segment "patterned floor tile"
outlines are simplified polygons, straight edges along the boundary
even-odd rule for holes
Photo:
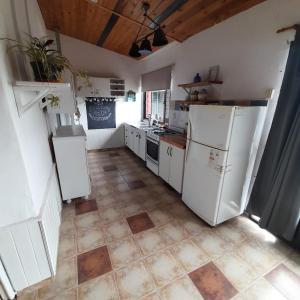
[[[146,255],[152,254],[152,253],[160,250],[166,247],[167,246],[166,242],[158,231],[152,229],[150,230],[144,231],[134,236],[134,238],[137,243],[142,250],[143,254]]]
[[[241,294],[241,299],[246,300],[272,300],[288,300],[283,295],[266,280],[263,278],[258,279],[260,280],[255,281],[255,283],[249,288]]]
[[[112,273],[111,274],[105,275],[88,281],[80,285],[78,289],[78,300],[95,300],[99,299],[104,300],[118,300],[119,298],[118,292],[116,287],[115,284]]]
[[[159,231],[167,242],[167,243],[171,245],[172,244],[183,240],[189,237],[188,236],[188,235],[181,225],[177,222],[175,221],[173,221],[159,228]]]
[[[77,243],[78,253],[86,252],[90,250],[94,249],[105,244],[105,237],[103,231],[99,228],[86,228],[82,229],[78,229],[77,234]]]
[[[140,213],[140,214],[132,216],[127,218],[127,221],[133,234],[134,234],[150,229],[154,227],[154,225],[151,219],[147,213]]]
[[[75,256],[77,252],[76,249],[76,241],[75,234],[65,234],[60,236],[59,246],[58,253],[59,258],[65,258]]]
[[[111,223],[122,218],[122,209],[118,207],[114,206],[116,207],[111,207],[100,209],[99,213],[100,217],[100,221],[102,224],[106,224]]]
[[[161,295],[162,299],[167,300],[203,300],[203,298],[195,286],[192,282],[189,277],[185,276],[181,278],[164,287],[161,291]]]
[[[76,258],[68,258],[66,259],[58,260],[57,272],[53,282],[46,286],[39,289],[38,292],[38,300],[44,300],[52,298],[66,290],[76,286],[77,284],[76,262]]]
[[[146,185],[143,181],[139,180],[133,180],[135,181],[130,181],[128,182],[127,180],[127,183],[130,189],[137,189],[145,187]]]
[[[115,269],[126,265],[133,261],[138,260],[142,255],[140,250],[137,246],[132,237],[129,237],[109,244],[109,251],[113,267]]]
[[[193,282],[200,292],[204,299],[221,300],[229,299],[236,295],[238,292],[228,280],[216,266],[211,262],[190,273],[189,272],[189,276]]]
[[[171,251],[176,258],[183,266],[187,272],[189,272],[208,262],[209,260],[209,256],[202,250],[191,240],[184,240],[173,247],[172,246]]]
[[[107,247],[103,245],[103,247],[98,248],[85,253],[79,255],[77,259],[78,275],[78,283],[80,284],[86,281],[111,271],[112,269]]]
[[[172,281],[181,275],[183,275],[184,271],[183,267],[177,261],[173,256],[170,251],[166,250],[158,253],[154,255],[147,257],[144,261],[146,268],[152,275],[155,281],[157,286],[165,286],[168,282]]]
[[[115,171],[117,170],[117,167],[114,165],[105,165],[107,166],[103,166],[103,170],[106,172]]]
[[[80,215],[75,218],[75,224],[77,228],[77,229],[81,228],[95,228],[100,226],[100,218],[98,212],[92,212],[86,214]]]
[[[266,280],[270,283],[288,299],[299,299],[300,295],[300,277],[289,269],[288,269],[285,265],[281,264],[278,266],[266,275],[265,276]]]
[[[131,231],[129,226],[126,220],[124,219],[123,219],[104,225],[103,227],[107,241],[110,242],[121,239],[130,235],[131,235]]]
[[[97,205],[96,200],[87,200],[81,199],[83,200],[76,201],[75,205],[76,211],[76,215],[78,215],[89,212],[94,211],[98,209]]]
[[[124,299],[137,299],[143,296],[152,292],[155,288],[154,283],[150,275],[146,270],[142,262],[136,262],[125,268],[119,269],[121,270],[116,271],[116,278],[121,298]]]

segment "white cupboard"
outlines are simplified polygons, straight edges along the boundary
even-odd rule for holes
[[[160,142],[159,165],[159,176],[165,181],[171,185],[177,192],[181,193],[182,191],[183,174],[184,168],[184,162],[185,150],[161,140]]]
[[[88,196],[91,190],[87,157],[86,142],[86,135],[82,126],[80,125],[68,125],[66,126],[62,126],[57,129],[56,134],[53,138],[53,142],[59,177],[63,200],[70,200],[73,198]]]
[[[126,124],[125,125],[125,145],[138,156],[143,160],[145,161],[146,155],[146,132],[143,130],[136,128],[133,126]]]

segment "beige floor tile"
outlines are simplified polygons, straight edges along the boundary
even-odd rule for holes
[[[202,249],[204,250],[211,259],[215,259],[223,255],[227,252],[233,249],[233,244],[224,240],[211,230],[205,230],[200,234],[198,235],[193,238],[194,242]]]
[[[113,300],[118,300],[119,298],[118,292],[116,287],[112,273],[110,273],[110,274],[98,277],[94,279],[88,281],[80,285],[78,289],[78,300]]]
[[[144,255],[148,255],[154,252],[161,250],[167,246],[167,245],[162,236],[157,230],[147,230],[135,235],[135,240],[142,250],[142,251]]]
[[[121,208],[117,207],[109,207],[107,208],[99,209],[100,221],[102,224],[107,224],[113,222],[122,218],[123,217]]]
[[[159,231],[162,235],[166,242],[170,245],[177,242],[181,241],[185,239],[189,236],[182,226],[181,226],[179,222],[175,221],[173,221],[159,228]]]
[[[60,226],[60,233],[61,235],[68,234],[75,234],[75,229],[74,220],[76,219],[69,219],[71,220],[67,219],[69,220],[63,221],[62,222]]]
[[[124,266],[133,261],[135,261],[139,259],[142,255],[140,250],[137,246],[132,237],[129,237],[112,243],[108,245],[111,260],[114,269]]]
[[[104,234],[100,227],[95,227],[97,228],[88,228],[78,229],[77,232],[77,243],[78,253],[86,252],[90,250],[94,249],[105,244],[105,239]]]
[[[154,211],[149,212],[149,215],[151,219],[156,226],[161,226],[165,224],[166,224],[172,220],[173,220],[173,218],[172,216],[165,207],[159,207],[153,210]]]
[[[117,200],[114,195],[107,195],[109,196],[99,197],[96,199],[98,207],[100,208],[104,208],[114,206],[116,204]]]
[[[241,294],[241,299],[246,300],[275,300],[287,300],[282,294],[263,278],[261,278],[255,282],[252,286]]]
[[[17,297],[18,300],[38,300],[38,294],[36,290],[32,291],[33,290],[25,290],[27,291],[18,292]]]
[[[190,235],[196,235],[201,233],[205,230],[208,229],[208,225],[204,224],[200,219],[194,216],[192,217],[185,217],[182,219],[179,218],[179,221],[180,219],[182,225]]]
[[[243,231],[236,227],[230,224],[221,224],[221,225],[217,227],[214,231],[225,240],[232,243],[236,245],[240,245],[248,239],[248,237]]]
[[[126,215],[126,217],[131,216],[137,214],[138,214],[144,211],[143,207],[138,203],[133,203],[123,207],[122,211],[125,217]]]
[[[270,270],[276,265],[280,262],[280,258],[276,255],[267,249],[263,247],[254,241],[250,242],[248,242],[244,244],[237,250],[237,254],[243,259],[257,272],[261,275]]]
[[[76,249],[76,238],[75,234],[64,234],[60,236],[58,252],[58,255],[59,259],[75,256],[77,252]]]
[[[53,298],[50,299],[53,300],[77,300],[77,288],[72,288],[72,289],[64,291],[58,294]]]
[[[137,299],[150,293],[154,291],[155,287],[154,283],[150,275],[146,270],[142,262],[135,262],[129,266],[116,271],[116,278],[119,291],[120,295],[122,299]]]
[[[104,225],[103,227],[106,238],[107,241],[110,242],[121,239],[127,236],[131,235],[131,231],[127,222],[125,219],[123,219]]]
[[[167,300],[202,300],[203,298],[195,286],[189,278],[188,276],[185,276],[173,282],[161,289],[161,295],[162,299]]]
[[[284,265],[286,265],[289,269],[295,273],[300,276],[300,253],[295,251],[289,257],[289,258],[284,261]]]
[[[218,259],[214,263],[222,272],[226,277],[235,287],[238,291],[242,291],[247,288],[258,278],[259,274],[252,269],[249,264],[248,264],[241,258],[237,254],[233,253],[229,253]]]
[[[166,250],[153,255],[148,257],[144,260],[144,264],[146,268],[152,275],[154,279],[157,286],[160,287],[165,285],[169,282],[184,274],[184,270],[180,263],[174,258],[170,251]]]
[[[177,244],[173,247],[171,248],[171,252],[174,256],[183,266],[187,272],[190,272],[194,270],[209,261],[209,256],[195,244],[192,240],[188,239],[181,242]]]
[[[52,298],[57,295],[64,291],[77,285],[77,275],[76,262],[76,258],[66,258],[68,259],[63,259],[58,261],[58,263],[57,272],[53,282],[51,283],[47,286],[40,288],[38,291],[39,300],[44,300]]]
[[[161,300],[160,296],[158,292],[153,292],[155,293],[152,293],[146,296],[141,298],[141,300]]]
[[[75,224],[78,229],[81,228],[96,228],[100,226],[100,220],[98,212],[90,212],[92,213],[87,213],[80,215],[75,218]]]

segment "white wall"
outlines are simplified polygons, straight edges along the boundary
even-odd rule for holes
[[[87,130],[86,108],[83,100],[79,106],[81,117],[80,121],[87,133],[87,143],[88,149],[96,149],[118,147],[124,146],[124,129],[122,125],[123,122],[135,122],[141,119],[141,99],[139,89],[139,84],[140,78],[138,70],[138,61],[128,57],[67,36],[61,34],[61,42],[62,52],[71,62],[77,69],[83,70],[91,76],[97,77],[114,78],[120,78],[125,80],[125,87],[126,91],[133,90],[137,93],[136,102],[130,103],[121,98],[117,101],[116,108],[116,129],[109,129]]]
[[[294,35],[293,31],[277,34],[276,30],[282,27],[289,26],[300,21],[299,11],[300,5],[300,0],[268,0],[190,38],[181,44],[173,43],[141,61],[140,66],[140,72],[145,73],[174,63],[173,80],[171,92],[173,100],[184,100],[187,94],[176,84],[192,82],[194,76],[198,72],[202,75],[206,75],[210,66],[220,65],[222,78],[224,81],[224,85],[213,88],[213,94],[224,99],[239,99],[264,98],[268,88],[275,88],[275,97],[270,103],[268,118],[271,118],[279,92],[289,47],[286,40],[292,40]],[[170,112],[170,121],[175,125],[182,127],[186,121],[183,112],[175,118],[174,113]]]
[[[18,79],[23,79],[26,74],[30,76],[30,66],[26,65],[26,70],[23,70],[21,60],[16,60],[12,53],[7,51],[7,41],[0,41],[0,107],[1,112],[0,125],[0,132],[1,136],[0,143],[1,150],[0,161],[1,168],[0,175],[0,191],[1,195],[0,202],[0,227],[24,220],[28,218],[37,216],[40,211],[46,190],[48,179],[51,173],[52,163],[48,140],[48,131],[45,119],[43,113],[37,104],[20,117],[18,114],[13,93],[12,86],[13,82]],[[30,32],[35,36],[46,36],[45,26],[36,0],[27,0],[29,15],[29,23],[27,22],[25,10],[25,4],[24,0],[2,0],[0,3],[0,36],[5,37],[16,38],[19,29],[19,34],[24,38],[24,32]],[[15,3],[16,7],[17,24],[13,23],[12,4]]]

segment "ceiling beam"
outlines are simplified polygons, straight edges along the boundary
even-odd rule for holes
[[[111,13],[132,23],[138,26],[142,26],[142,27],[150,30],[154,30],[149,26],[147,25],[135,20],[128,17],[112,9],[110,9],[98,3],[96,3],[90,0],[85,0],[89,3],[95,6],[96,6],[101,9]],[[170,34],[166,34],[166,36],[178,42],[182,42],[181,41],[174,37],[169,35]]]

